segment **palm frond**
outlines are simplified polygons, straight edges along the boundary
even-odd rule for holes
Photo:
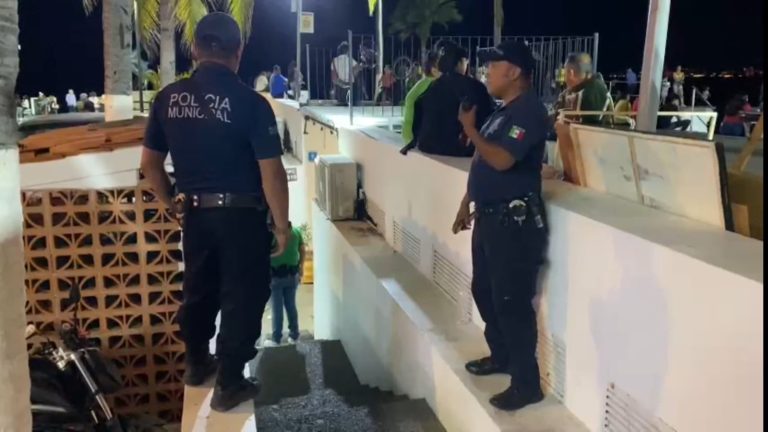
[[[252,23],[252,19],[254,12],[254,6],[255,0],[225,0],[227,4],[227,10],[232,17],[234,18],[241,30],[244,45],[251,32]]]
[[[159,41],[160,37],[159,33],[160,25],[160,0],[137,0],[137,4],[139,23],[138,23],[141,36],[142,45],[148,55],[152,58],[156,58],[159,54]]]
[[[93,12],[99,2],[99,0],[82,0],[83,2],[83,7],[87,15]]]
[[[176,0],[175,14],[178,27],[181,32],[181,39],[183,48],[189,52],[194,42],[194,32],[196,27],[199,22],[208,12],[208,7],[204,0]]]
[[[144,79],[153,90],[157,90],[161,89],[161,79],[159,73],[155,70],[150,69],[146,71],[144,75]]]
[[[399,35],[402,40],[412,35],[416,35],[420,38],[428,38],[431,32],[432,26],[439,25],[445,27],[452,23],[461,22],[463,18],[459,11],[456,0],[400,0],[397,5],[390,22],[389,33]]]

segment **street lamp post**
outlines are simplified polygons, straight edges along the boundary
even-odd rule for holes
[[[301,69],[301,38],[302,26],[303,4],[303,0],[294,0],[296,3],[297,23],[296,34],[296,70],[293,79],[297,82]],[[296,84],[294,87],[294,96],[297,102],[300,101],[301,89],[301,82],[295,83],[295,82],[290,84]]]
[[[377,24],[376,33],[378,41],[377,42],[377,80],[383,76],[384,60],[384,47],[383,24],[383,0],[377,0],[377,13],[376,11],[377,18]]]
[[[670,7],[671,0],[650,0],[641,79],[640,84],[639,109],[637,120],[637,130],[652,132],[656,131],[656,125],[658,114],[660,98],[660,91],[665,57]]]
[[[139,110],[142,114],[144,111],[143,89],[144,73],[141,55],[142,47],[140,14],[139,14],[136,0],[134,0],[133,4],[135,25],[134,26],[135,38],[136,36],[137,54],[138,85],[139,93]]]

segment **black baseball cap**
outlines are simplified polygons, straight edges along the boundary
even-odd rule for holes
[[[194,35],[195,45],[204,49],[228,52],[233,52],[239,49],[241,45],[241,32],[237,23],[230,15],[222,12],[215,12],[206,15],[201,19],[196,28]]]
[[[525,43],[516,41],[509,41],[500,43],[496,47],[478,50],[478,56],[481,63],[505,61],[515,65],[519,67],[528,74],[532,73],[535,67],[535,59],[530,49]]]

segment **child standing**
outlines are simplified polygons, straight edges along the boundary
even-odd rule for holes
[[[265,346],[276,346],[281,344],[283,332],[283,308],[288,318],[289,338],[289,343],[295,343],[299,336],[298,312],[296,305],[296,292],[303,276],[303,267],[305,256],[305,247],[301,231],[291,226],[291,236],[282,255],[271,259],[271,288],[272,292],[271,301],[273,320],[273,329],[272,340],[265,341]]]

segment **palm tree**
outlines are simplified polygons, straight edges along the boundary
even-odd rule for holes
[[[152,44],[159,42],[160,68],[161,81],[164,86],[175,80],[176,71],[175,62],[175,28],[180,29],[182,46],[188,53],[191,48],[197,23],[210,11],[216,10],[228,12],[237,22],[242,32],[244,41],[250,34],[255,0],[140,0],[145,4],[138,4],[142,31],[142,40]],[[150,46],[144,45],[149,53],[155,53],[154,45]]]
[[[104,39],[104,92],[105,120],[109,121],[126,119],[133,117],[132,76],[132,65],[131,58],[133,27],[133,0],[100,0],[102,5],[102,19]],[[83,0],[86,11],[91,12],[99,0]]]
[[[426,46],[434,26],[439,25],[447,28],[448,24],[461,22],[463,18],[458,9],[456,0],[399,0],[390,23],[390,33],[398,35],[403,39],[413,36],[417,36],[420,42],[422,57],[426,51]]]
[[[161,82],[164,86],[173,81],[176,74],[175,29],[179,28],[182,35],[182,44],[188,52],[193,42],[194,31],[198,22],[211,10],[221,10],[229,12],[239,24],[245,40],[250,33],[255,0],[136,0],[138,22],[143,48],[150,56],[159,53]],[[128,118],[132,116],[133,103],[131,89],[131,68],[130,53],[131,47],[133,0],[87,0],[83,0],[86,12],[91,12],[99,1],[103,3],[103,16],[105,76],[105,117],[107,121]]]
[[[29,431],[32,427],[30,400],[30,388],[26,344],[24,336],[25,318],[24,255],[22,243],[22,210],[20,200],[20,184],[17,124],[15,115],[16,107],[14,93],[19,64],[18,57],[18,23],[17,0],[0,0],[0,31],[3,36],[0,40],[0,284],[3,294],[3,300],[0,304],[0,381],[7,387],[0,394],[0,431]]]

